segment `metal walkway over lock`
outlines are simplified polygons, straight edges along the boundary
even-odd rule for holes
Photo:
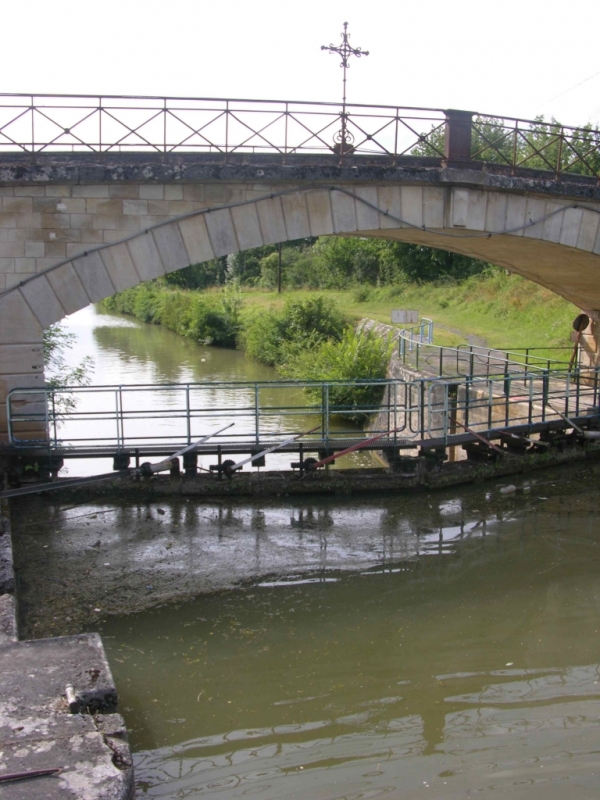
[[[170,454],[232,421],[232,427],[191,450],[194,455],[216,455],[219,460],[233,454],[255,454],[309,428],[315,431],[280,448],[285,453],[330,455],[377,435],[381,437],[365,448],[384,452],[390,464],[405,451],[429,452],[513,434],[526,437],[571,425],[587,427],[596,423],[600,401],[600,368],[566,368],[564,363],[526,353],[526,363],[514,361],[496,351],[484,353],[463,348],[443,348],[442,368],[453,362],[466,368],[465,372],[402,380],[398,379],[320,382],[287,381],[95,386],[14,390],[8,395],[10,451],[44,455],[56,458],[118,457],[139,459]],[[32,424],[43,424],[48,432],[48,441],[29,440],[18,431]],[[400,355],[405,361],[419,355],[405,331],[400,337]],[[441,348],[420,340],[421,362],[440,358]]]

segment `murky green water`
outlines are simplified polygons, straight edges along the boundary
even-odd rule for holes
[[[598,475],[586,478],[582,469],[571,473],[548,473],[526,493],[506,498],[496,486],[450,495],[272,505],[261,511],[247,505],[207,509],[205,526],[199,525],[197,547],[217,570],[256,558],[256,578],[190,601],[100,623],[136,754],[139,797],[290,798],[445,797],[592,798],[600,792],[600,548]],[[273,555],[287,549],[291,566],[287,571]]]

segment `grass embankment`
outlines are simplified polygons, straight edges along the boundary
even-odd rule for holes
[[[470,334],[484,340],[489,347],[507,348],[544,347],[544,355],[565,356],[553,348],[569,346],[572,321],[579,311],[575,306],[557,295],[521,277],[496,270],[487,274],[475,276],[459,283],[455,283],[353,288],[348,290],[293,290],[278,294],[272,291],[245,290],[236,299],[216,288],[202,293],[173,289],[154,284],[143,284],[104,303],[107,309],[133,314],[144,321],[162,323],[183,335],[198,339],[210,339],[209,329],[218,330],[214,315],[224,310],[226,318],[232,320],[231,324],[221,325],[222,340],[214,339],[215,343],[232,346],[236,336],[232,327],[238,327],[238,340],[253,318],[261,317],[266,321],[270,315],[281,312],[288,301],[305,301],[320,296],[334,301],[352,323],[365,316],[386,323],[390,322],[392,308],[414,308],[423,316],[433,318],[435,325],[435,344],[454,346],[465,342]],[[164,310],[157,319],[158,307]]]
[[[455,284],[410,284],[405,287],[387,287],[342,291],[295,291],[278,295],[272,292],[248,292],[243,294],[247,313],[260,308],[280,309],[288,297],[303,298],[320,294],[336,301],[352,320],[367,317],[390,324],[392,308],[414,308],[423,316],[432,318],[437,326],[435,330],[435,343],[452,346],[466,342],[469,335],[480,337],[491,347],[508,348],[540,347],[545,348],[569,347],[572,322],[579,312],[577,307],[550,291],[521,277],[503,272],[486,276],[477,276]]]

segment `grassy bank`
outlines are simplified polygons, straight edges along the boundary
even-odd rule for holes
[[[475,276],[458,283],[363,287],[346,290],[295,290],[281,293],[248,289],[235,296],[221,290],[209,290],[201,293],[175,289],[154,284],[144,284],[106,301],[104,307],[111,310],[132,314],[145,321],[165,324],[182,335],[227,346],[243,338],[242,332],[257,315],[265,320],[282,311],[287,301],[304,301],[320,297],[334,301],[351,323],[366,316],[389,324],[392,308],[413,308],[436,323],[436,344],[455,345],[466,341],[469,335],[476,335],[493,347],[542,347],[550,349],[569,345],[572,321],[579,311],[575,306],[546,289],[515,275],[508,275],[502,270],[492,270],[488,274]]]

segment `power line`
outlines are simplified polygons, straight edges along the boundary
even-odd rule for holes
[[[583,80],[571,87],[546,101],[544,105],[563,96],[568,93],[591,80],[599,75],[600,75],[600,70],[592,75]]]

